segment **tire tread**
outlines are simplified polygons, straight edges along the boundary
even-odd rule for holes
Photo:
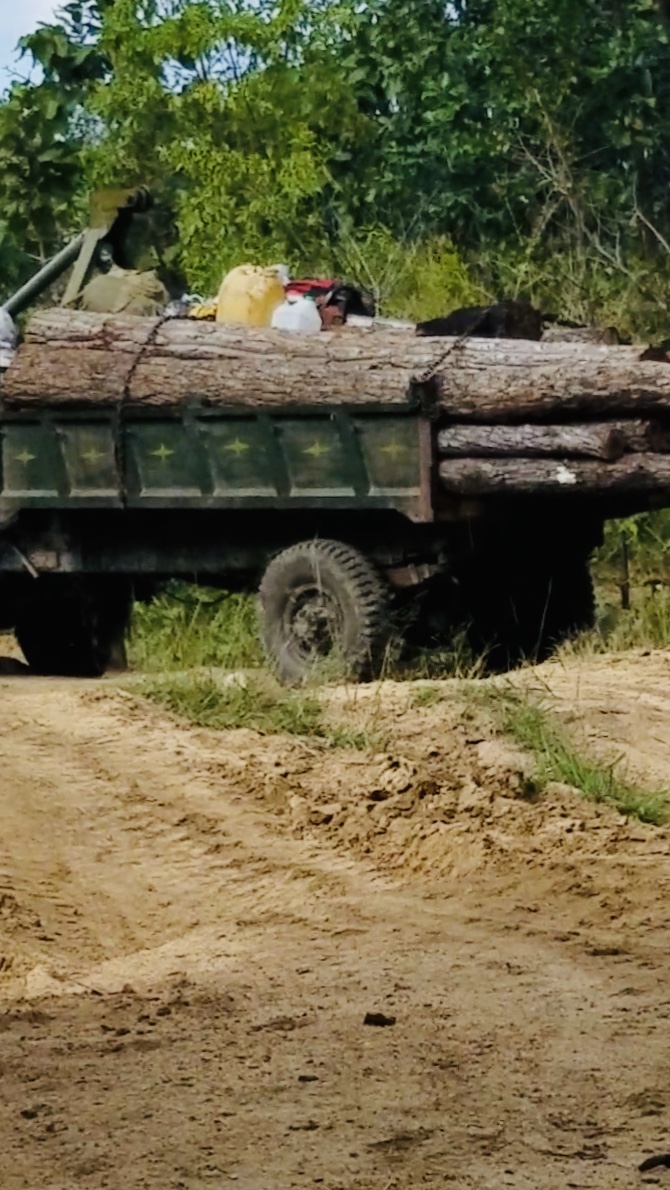
[[[355,548],[337,540],[316,538],[311,541],[298,543],[287,548],[270,561],[261,582],[259,592],[262,615],[282,581],[282,576],[295,560],[304,560],[306,553],[328,561],[340,569],[358,609],[361,623],[359,647],[355,652],[351,651],[346,659],[350,671],[354,676],[365,677],[376,672],[380,662],[387,636],[388,595],[385,583],[371,562]],[[282,666],[273,652],[270,639],[272,626],[265,623],[263,634],[265,647],[282,677]]]

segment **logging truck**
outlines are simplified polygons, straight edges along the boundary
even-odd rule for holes
[[[418,337],[407,330],[346,328],[311,336],[174,319],[109,316],[58,308],[36,313],[0,385],[0,615],[3,628],[12,628],[36,673],[102,674],[127,623],[132,598],[147,598],[170,577],[259,593],[260,629],[266,651],[283,681],[299,682],[333,654],[360,678],[379,672],[392,635],[429,648],[457,625],[466,625],[472,645],[498,666],[545,654],[557,640],[594,622],[589,556],[601,540],[604,522],[670,503],[670,368],[664,359],[647,359],[641,348],[588,343]]]

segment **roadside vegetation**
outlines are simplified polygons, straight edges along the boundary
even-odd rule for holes
[[[670,509],[607,524],[604,543],[594,559],[593,566],[597,603],[597,623],[595,628],[563,646],[562,655],[572,655],[670,647]]]
[[[174,582],[148,604],[135,604],[129,644],[129,659],[133,668],[147,673],[169,673],[210,667],[231,670],[257,668],[263,660],[257,633],[256,604],[252,597]]]
[[[195,726],[216,730],[249,729],[266,735],[285,734],[311,738],[328,747],[378,752],[387,745],[387,736],[376,723],[371,727],[355,725],[346,717],[340,719],[327,714],[315,691],[287,690],[280,687],[264,672],[249,677],[242,673],[225,675],[218,672],[195,672],[149,677],[132,684],[132,690]]]
[[[531,755],[535,766],[529,788],[530,797],[543,792],[552,781],[572,786],[590,800],[608,805],[625,815],[635,817],[644,822],[659,825],[667,820],[669,792],[644,790],[628,780],[617,757],[603,761],[587,754],[571,738],[552,711],[525,692],[486,684],[474,694],[477,702],[491,712],[496,726]]]
[[[388,749],[391,736],[381,703],[362,716],[354,698],[334,717],[315,690],[286,690],[279,687],[261,670],[255,675],[196,672],[147,677],[133,683],[133,691],[193,725],[217,731],[244,728],[266,735],[296,735],[327,748],[352,749],[372,753]],[[465,719],[475,718],[483,712],[492,722],[493,728],[511,739],[531,757],[533,768],[527,780],[527,796],[532,800],[543,794],[554,781],[568,786],[592,801],[605,804],[625,815],[656,826],[668,821],[669,791],[643,789],[628,778],[619,758],[598,759],[578,745],[550,708],[526,691],[487,682],[462,684]],[[442,701],[446,693],[440,686],[422,683],[410,689],[409,709],[430,709]]]

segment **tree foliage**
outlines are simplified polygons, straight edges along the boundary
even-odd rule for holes
[[[33,258],[42,259],[80,222],[84,192],[98,186],[149,183],[170,198],[179,220],[184,267],[192,287],[212,290],[225,267],[242,259],[285,260],[295,267],[334,267],[345,260],[376,276],[378,286],[397,293],[402,245],[412,260],[440,261],[445,292],[514,291],[528,287],[579,309],[631,307],[631,292],[647,319],[670,252],[670,27],[665,0],[452,0],[200,0],[73,0],[60,9],[57,21],[24,38],[23,48],[42,68],[40,83],[14,85],[0,106],[0,265],[8,286]],[[375,249],[383,241],[399,267],[391,280]],[[465,257],[476,280],[461,284]]]

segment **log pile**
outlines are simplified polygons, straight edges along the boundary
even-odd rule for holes
[[[502,493],[548,495],[560,493],[618,495],[637,493],[667,492],[670,503],[670,454],[647,453],[627,456],[614,463],[580,459],[497,458],[493,459],[460,458],[440,462],[439,472],[443,485],[450,493],[461,496],[488,496]]]
[[[310,336],[192,321],[121,317],[55,309],[36,314],[3,384],[2,400],[5,407],[32,405],[90,408],[125,405],[154,408],[192,403],[210,406],[280,406],[417,404],[429,415],[441,414],[455,421],[497,424],[608,417],[670,413],[670,367],[664,362],[641,361],[640,347],[576,343],[474,338],[462,340],[422,337],[400,330],[346,329]]]
[[[670,501],[670,430],[655,420],[621,419],[617,420],[549,425],[532,424],[483,426],[468,424],[455,424],[438,431],[439,475],[443,485],[452,494],[466,497],[505,494],[595,493],[615,495],[640,492],[667,492]]]
[[[456,339],[421,337],[403,329],[347,329],[307,336],[189,321],[116,317],[57,309],[36,314],[0,389],[0,409],[53,408],[168,409],[188,405],[211,408],[413,408],[437,422],[438,471],[443,486],[457,494],[545,491],[670,491],[670,365],[663,359],[644,359],[642,348],[586,342],[472,338]]]

